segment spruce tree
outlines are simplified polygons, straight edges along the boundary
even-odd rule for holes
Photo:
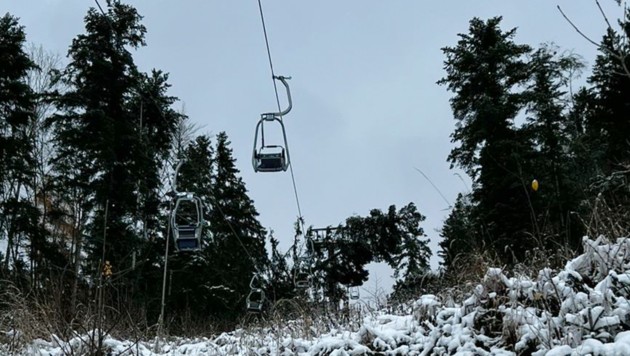
[[[245,310],[245,299],[250,290],[249,283],[255,272],[265,273],[269,265],[265,249],[265,230],[257,219],[258,214],[251,199],[247,195],[245,184],[239,176],[227,135],[221,131],[213,148],[207,136],[199,136],[183,150],[182,158],[184,163],[181,167],[177,185],[179,191],[192,192],[203,200],[206,208],[203,247],[201,251],[188,254],[181,253],[174,257],[171,266],[173,276],[169,301],[171,308],[181,314],[188,312],[201,316],[200,321],[209,316],[231,326]]]
[[[590,129],[602,135],[602,142],[605,148],[602,169],[605,175],[619,169],[630,162],[630,145],[626,134],[630,131],[630,119],[628,115],[630,111],[630,104],[628,100],[630,93],[630,76],[626,75],[624,66],[630,66],[630,62],[627,58],[630,53],[630,48],[622,36],[610,28],[600,44],[601,48],[591,75],[588,80],[593,87],[595,98],[595,106]]]
[[[86,33],[76,36],[67,55],[72,59],[64,71],[62,79],[70,89],[58,97],[57,104],[61,113],[53,117],[57,153],[56,166],[60,181],[66,187],[80,187],[83,210],[89,215],[95,213],[89,229],[92,257],[99,261],[102,250],[106,250],[104,259],[110,261],[116,270],[131,267],[131,255],[129,245],[135,245],[129,222],[135,212],[138,199],[132,169],[139,146],[136,134],[140,113],[127,110],[127,100],[137,83],[137,71],[131,55],[125,46],[133,48],[143,45],[145,29],[140,23],[140,17],[133,7],[113,2],[105,15],[92,7],[85,18]]]
[[[215,176],[211,190],[212,194],[210,223],[214,241],[213,247],[212,262],[217,268],[216,277],[219,285],[224,286],[233,291],[235,298],[231,300],[227,309],[233,313],[244,310],[245,299],[250,290],[250,280],[255,273],[263,273],[267,268],[269,263],[265,248],[265,240],[266,232],[257,218],[258,213],[251,198],[247,195],[247,190],[237,168],[228,137],[224,131],[217,135],[215,162]]]
[[[171,276],[170,281],[169,310],[175,314],[184,315],[212,315],[217,316],[217,310],[222,311],[226,299],[225,290],[221,288],[215,288],[216,282],[214,277],[217,267],[212,259],[214,249],[210,222],[212,211],[211,199],[214,155],[212,145],[209,137],[201,134],[184,148],[177,165],[181,164],[175,187],[180,193],[191,193],[202,200],[203,215],[202,236],[201,250],[196,252],[175,252],[173,239],[169,240],[171,255],[169,266]],[[169,206],[173,210],[175,200]],[[173,236],[171,231],[169,236]]]
[[[284,299],[290,299],[298,295],[295,284],[294,276],[297,271],[291,269],[288,264],[289,256],[280,252],[279,247],[279,242],[273,235],[273,230],[269,235],[271,249],[269,269],[269,297],[272,302]]]
[[[162,174],[166,169],[165,163],[169,158],[175,133],[179,127],[179,123],[185,119],[185,115],[175,111],[171,106],[177,102],[177,98],[168,95],[168,90],[171,86],[168,82],[168,74],[154,69],[149,74],[143,73],[139,74],[139,81],[128,104],[128,111],[139,115],[136,132],[139,149],[137,150],[133,168],[137,175],[135,180],[138,199],[137,220],[142,222],[143,231],[139,232],[146,239],[157,234],[161,229],[161,222],[165,219],[160,214],[159,207],[163,198],[159,195],[163,188],[164,180]]]
[[[315,274],[322,277],[320,284],[324,286],[326,295],[333,304],[345,296],[345,287],[361,286],[368,278],[369,273],[365,267],[372,262],[385,262],[394,269],[396,276],[406,280],[414,279],[419,275],[428,271],[431,252],[428,246],[428,241],[422,239],[425,233],[419,224],[425,219],[417,210],[415,204],[411,203],[397,210],[395,205],[391,205],[386,212],[376,209],[372,209],[367,217],[353,216],[346,219],[345,224],[338,226],[334,233],[327,234],[325,239],[315,243],[316,261]]]
[[[88,252],[87,271],[100,276],[100,267],[108,260],[115,275],[122,271],[116,279],[118,291],[126,292],[111,296],[133,297],[143,273],[155,274],[152,268],[138,269],[138,264],[157,260],[161,247],[155,246],[155,238],[163,228],[159,192],[162,187],[160,171],[168,154],[175,131],[183,117],[170,108],[177,99],[167,95],[169,77],[156,69],[149,74],[139,73],[130,51],[144,45],[145,28],[136,9],[119,1],[110,1],[104,14],[91,7],[85,18],[85,32],[74,39],[68,53],[70,62],[60,74],[60,81],[69,88],[56,96],[55,103],[59,112],[48,121],[54,130],[55,156],[54,164],[56,188],[68,207],[73,206],[74,262],[75,266],[81,265],[84,250]]]
[[[599,46],[600,53],[593,68],[593,74],[587,79],[592,86],[589,92],[588,110],[585,114],[586,118],[585,135],[590,140],[586,142],[595,159],[597,170],[588,182],[588,188],[591,198],[588,202],[594,214],[601,214],[605,211],[606,218],[615,223],[611,224],[595,224],[588,226],[591,234],[621,235],[630,231],[630,224],[625,223],[630,215],[630,186],[627,182],[630,178],[630,142],[627,134],[630,130],[630,104],[628,100],[630,93],[630,61],[628,57],[630,50],[628,40],[630,33],[630,11],[626,9],[625,18],[620,21],[621,33],[609,27]]]
[[[472,204],[470,195],[466,195],[459,193],[453,208],[445,221],[440,233],[442,240],[439,244],[440,248],[438,256],[442,258],[441,265],[445,267],[447,271],[452,267],[455,267],[460,258],[468,256],[482,250],[481,242],[483,241],[479,235],[479,224],[474,221],[473,211],[474,207]]]
[[[532,78],[526,90],[528,100],[527,121],[522,130],[531,141],[530,146],[535,148],[526,162],[532,179],[537,179],[541,185],[541,190],[529,192],[529,200],[540,241],[549,249],[566,248],[576,248],[580,246],[582,234],[575,219],[571,219],[571,211],[577,211],[583,192],[579,190],[574,170],[575,166],[569,154],[571,122],[566,109],[568,96],[566,90],[572,72],[580,69],[582,65],[574,55],[557,55],[557,49],[544,46],[533,53],[529,62]]]
[[[11,264],[16,274],[24,274],[25,268],[20,255],[28,237],[35,240],[42,233],[38,228],[39,212],[30,201],[26,199],[25,192],[33,183],[35,161],[33,155],[33,144],[29,136],[29,129],[35,119],[35,107],[36,97],[26,81],[30,70],[34,69],[35,65],[24,50],[25,38],[24,28],[19,25],[17,18],[7,14],[0,18],[0,239],[6,240],[6,248],[3,264],[0,268],[6,271]]]
[[[446,85],[456,95],[450,100],[457,126],[451,137],[458,146],[452,150],[448,158],[452,166],[457,166],[465,170],[474,182],[473,198],[476,208],[475,214],[482,225],[481,245],[495,251],[506,261],[523,258],[523,252],[535,245],[536,241],[530,237],[534,224],[527,196],[529,174],[521,163],[531,150],[524,136],[515,128],[514,121],[525,105],[525,97],[521,91],[529,76],[525,55],[531,53],[531,47],[514,43],[515,29],[503,32],[500,28],[501,16],[484,21],[477,18],[470,20],[469,34],[460,34],[457,46],[442,48],[446,56],[445,64],[446,76],[437,83]]]

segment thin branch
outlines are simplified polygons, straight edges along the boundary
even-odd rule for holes
[[[562,15],[565,19],[575,30],[577,32],[585,39],[595,46],[599,48],[601,47],[601,45],[594,41],[582,32],[568,17],[563,11],[559,5],[557,5],[557,8]]]
[[[559,11],[565,19],[582,37],[595,46],[601,51],[606,52],[614,58],[620,61],[625,74],[630,79],[630,70],[627,66],[626,61],[626,55],[621,53],[617,53],[601,45],[594,41],[582,32],[568,17],[563,11],[559,5],[556,5]],[[610,28],[610,24],[604,13],[605,20]],[[599,2],[597,2],[597,3],[599,7]],[[603,9],[602,12],[603,15]]]
[[[612,27],[599,1],[600,0],[595,0],[596,3],[598,7],[600,12],[602,15],[604,19],[607,24],[609,30],[612,30]]]

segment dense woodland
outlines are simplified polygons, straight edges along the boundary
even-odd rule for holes
[[[472,191],[460,194],[441,232],[441,271],[429,271],[430,250],[421,224],[424,218],[414,204],[371,210],[367,216],[352,216],[320,237],[298,219],[292,244],[288,251],[279,251],[278,240],[258,222],[256,209],[239,174],[228,136],[224,131],[213,137],[196,132],[193,119],[174,109],[179,99],[169,95],[169,75],[158,68],[144,74],[134,65],[133,50],[145,45],[142,17],[132,6],[112,0],[103,13],[94,7],[85,15],[85,32],[75,37],[65,58],[29,44],[18,18],[8,14],[0,18],[0,240],[7,249],[0,251],[0,290],[15,293],[38,305],[47,304],[54,320],[67,325],[96,316],[113,324],[129,319],[139,324],[154,325],[160,316],[163,276],[167,284],[165,323],[175,332],[192,324],[211,323],[227,329],[242,320],[252,277],[258,275],[266,296],[266,312],[281,300],[302,300],[313,305],[337,306],[347,295],[347,289],[367,281],[366,264],[386,261],[399,277],[390,301],[401,300],[445,285],[483,260],[510,268],[537,260],[550,265],[580,248],[583,235],[627,236],[630,214],[630,79],[629,62],[630,13],[598,41],[600,51],[590,73],[579,56],[548,44],[535,47],[517,42],[516,29],[501,29],[501,17],[471,20],[469,29],[454,46],[444,47],[444,78],[437,83],[453,93],[451,104],[456,127],[450,138],[454,146],[447,160],[468,174],[473,183]],[[177,178],[179,190],[193,193],[205,203],[202,251],[164,256],[166,242],[174,249],[168,222],[173,206],[172,183],[176,165],[185,162]],[[296,275],[308,272],[309,288],[296,288]],[[588,78],[586,87],[571,85],[580,74]],[[11,306],[0,299],[0,313]],[[530,184],[534,179],[541,185],[536,191]],[[169,273],[163,274],[166,261]]]

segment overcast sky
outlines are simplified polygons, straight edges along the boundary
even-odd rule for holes
[[[469,179],[464,176],[465,185],[449,168],[446,158],[453,146],[449,137],[455,126],[448,100],[452,94],[434,83],[444,75],[442,47],[456,45],[458,33],[467,33],[470,18],[503,15],[503,30],[518,26],[516,42],[534,45],[552,41],[563,49],[576,51],[590,66],[597,51],[574,31],[557,10],[558,4],[583,32],[598,41],[606,28],[594,0],[459,1],[383,0],[262,0],[276,74],[294,77],[290,82],[295,107],[285,120],[293,167],[302,210],[307,226],[323,227],[340,223],[353,214],[364,216],[373,208],[385,209],[392,204],[400,207],[412,201],[427,218],[423,225],[435,255],[440,237],[437,231],[448,214],[448,204],[415,167],[423,171],[452,203],[458,193],[469,188]],[[293,223],[298,215],[289,173],[254,173],[250,163],[255,126],[262,112],[275,111],[276,105],[257,2],[253,0],[128,0],[144,18],[143,23],[147,28],[147,46],[133,55],[142,71],[157,68],[170,73],[171,94],[179,97],[191,119],[202,128],[199,132],[213,134],[226,131],[231,140],[235,158],[265,227],[273,230],[286,249],[293,239]],[[84,30],[83,19],[89,7],[96,6],[93,0],[0,0],[0,10],[19,17],[30,41],[65,56],[72,39]],[[616,18],[621,11],[612,0],[600,0],[610,18]],[[376,269],[383,283],[388,283],[387,271]],[[431,265],[437,266],[436,256]]]

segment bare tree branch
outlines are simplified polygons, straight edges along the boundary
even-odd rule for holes
[[[563,11],[559,5],[556,5],[559,11],[565,19],[582,37],[595,46],[601,51],[605,52],[609,54],[614,58],[620,61],[624,71],[624,75],[630,78],[630,70],[627,65],[626,62],[627,55],[621,52],[617,53],[607,48],[596,42],[589,37],[580,30],[569,18]],[[599,3],[597,0],[597,4],[607,24],[609,29],[613,29],[612,28]]]

